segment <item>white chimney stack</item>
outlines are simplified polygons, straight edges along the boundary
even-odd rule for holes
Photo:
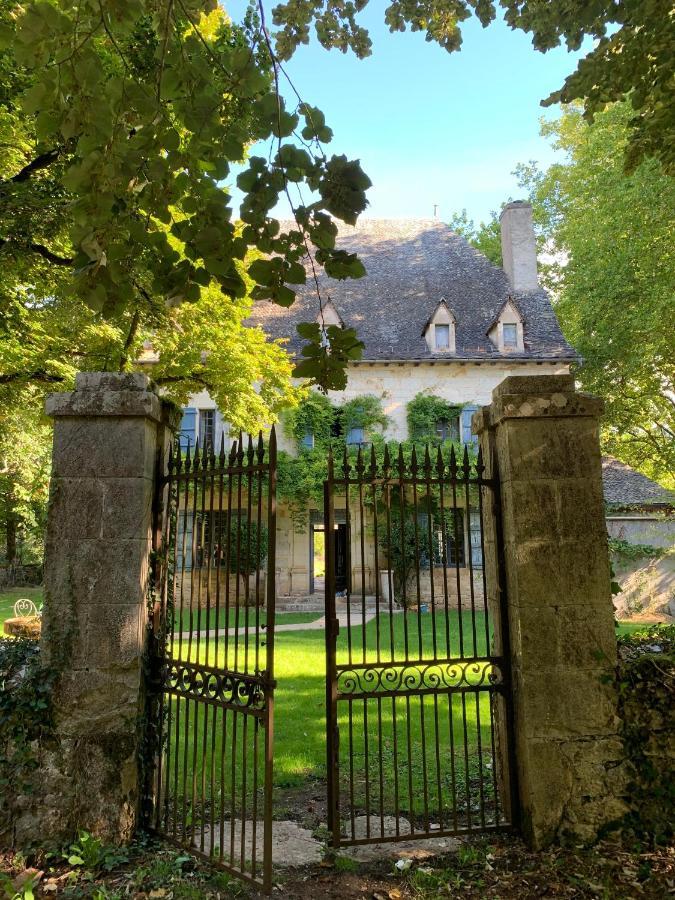
[[[514,292],[524,292],[539,289],[537,270],[536,245],[532,221],[532,208],[529,203],[522,201],[512,201],[505,206],[500,216],[503,266]]]

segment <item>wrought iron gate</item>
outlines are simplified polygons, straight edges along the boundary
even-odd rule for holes
[[[335,540],[326,540],[327,757],[329,821],[334,846],[512,828],[516,814],[513,770],[506,618],[504,607],[496,478],[487,477],[481,453],[473,462],[466,447],[462,458],[428,448],[421,459],[400,449],[396,459],[386,449],[383,460],[361,450],[346,452],[336,466],[331,457],[325,489],[325,530],[333,536],[335,500],[346,509],[348,528],[347,586],[345,592],[335,591]]]
[[[159,479],[159,497],[164,509],[162,535],[157,555],[157,602],[155,606],[150,699],[154,732],[154,765],[149,772],[147,816],[149,826],[171,841],[270,891],[271,885],[274,614],[276,441],[274,429],[266,448],[261,434],[257,442],[236,440],[227,455],[222,441],[218,454],[209,444],[171,452],[167,474]]]

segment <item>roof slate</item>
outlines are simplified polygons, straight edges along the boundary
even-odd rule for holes
[[[603,489],[605,501],[609,504],[617,506],[675,506],[675,495],[647,477],[627,465],[612,457],[603,457],[602,464]]]
[[[339,225],[337,247],[357,253],[368,273],[362,279],[339,281],[330,278],[317,268],[322,299],[331,300],[347,327],[354,327],[365,344],[364,360],[416,360],[458,358],[473,359],[498,358],[575,359],[576,353],[564,338],[545,290],[514,294],[503,270],[495,266],[446,225],[437,220],[395,220],[361,219],[356,227]],[[262,326],[270,338],[288,338],[288,349],[297,352],[303,344],[296,331],[297,323],[317,320],[319,307],[312,274],[308,267],[307,284],[299,288],[296,301],[289,310],[267,301],[255,303],[249,324]],[[524,336],[525,352],[501,354],[486,335],[509,295],[513,298],[526,323]],[[425,325],[443,297],[456,319],[456,352],[440,354],[430,350],[423,336]]]

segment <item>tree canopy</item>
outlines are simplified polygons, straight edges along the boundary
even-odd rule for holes
[[[565,335],[584,360],[576,375],[584,389],[599,395],[607,402],[602,435],[604,450],[670,487],[675,487],[675,294],[675,183],[654,160],[643,160],[628,177],[623,170],[623,158],[630,135],[632,111],[626,103],[612,105],[587,124],[578,108],[566,108],[559,119],[542,127],[565,159],[543,171],[533,163],[518,166],[519,181],[531,202],[540,251],[540,278],[551,293]],[[453,218],[451,225],[491,259],[499,238],[499,220],[495,213],[487,223],[475,224],[464,211]]]
[[[586,125],[578,109],[567,109],[559,119],[543,128],[568,158],[542,172],[532,165],[519,168],[521,183],[529,190],[538,227],[557,264],[549,265],[548,284],[558,298],[556,309],[566,336],[585,360],[577,375],[585,389],[602,396],[606,403],[603,436],[605,450],[670,486],[675,486],[675,310],[675,183],[654,160],[645,160],[627,177],[621,165],[630,134],[632,112],[627,104],[616,104],[598,115],[592,125]]]
[[[583,100],[588,121],[610,102],[630,98],[632,110],[624,161],[631,170],[645,157],[658,157],[667,171],[675,174],[675,116],[672,61],[675,54],[675,22],[671,5],[663,0],[573,0],[546,3],[537,0],[401,0],[390,0],[383,13],[390,31],[424,31],[427,41],[434,41],[449,52],[460,50],[462,42],[461,24],[474,15],[485,28],[496,19],[499,7],[508,26],[532,35],[533,48],[543,52],[564,44],[568,50],[579,50],[586,38],[594,44],[560,88],[542,101],[544,106]],[[308,43],[312,22],[319,42],[327,48],[350,49],[362,58],[370,55],[372,46],[367,30],[359,22],[359,15],[368,6],[369,0],[281,0],[274,9],[274,23],[280,27],[276,48],[282,60],[290,57],[299,43]]]

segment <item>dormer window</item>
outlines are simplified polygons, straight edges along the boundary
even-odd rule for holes
[[[441,299],[433,313],[426,324],[423,334],[429,349],[432,353],[455,353],[455,319],[445,300]]]
[[[440,350],[448,350],[450,346],[450,328],[449,324],[437,324],[434,326],[435,342],[435,349]]]
[[[503,305],[488,330],[487,335],[500,353],[523,353],[525,349],[524,344],[524,319],[514,300],[510,296]]]

